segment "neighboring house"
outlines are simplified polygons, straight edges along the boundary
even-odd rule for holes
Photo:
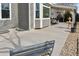
[[[75,18],[76,10],[76,6],[72,6],[75,4],[67,3],[68,4],[64,3],[57,3],[55,4],[50,4],[52,5],[51,10],[52,15],[51,13],[52,18],[53,17],[56,17],[57,16],[57,12],[61,12],[62,15],[64,15],[64,14],[67,10],[70,11],[71,15],[72,13],[72,28],[74,23],[75,23]],[[63,20],[64,22],[64,19]]]

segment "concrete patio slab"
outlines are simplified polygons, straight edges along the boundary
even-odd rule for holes
[[[3,48],[3,51],[8,51],[8,52],[4,52],[3,54],[1,51],[0,56],[1,55],[5,56],[4,55],[8,56],[9,54],[9,53],[10,48],[14,48],[18,47],[18,46],[20,43],[21,46],[26,46],[36,44],[47,41],[54,40],[55,40],[55,45],[53,51],[52,56],[59,56],[60,53],[62,48],[63,47],[66,40],[69,34],[69,31],[71,30],[67,29],[67,27],[66,23],[58,23],[60,24],[53,25],[45,28],[39,29],[28,31],[17,31],[14,29],[10,29],[10,32],[9,33],[1,34],[0,35],[0,52],[1,50],[2,52],[1,48]],[[17,33],[17,35],[21,38],[18,40],[18,38],[16,37],[15,33]],[[21,41],[19,43],[19,44],[17,43],[19,42],[17,41]],[[10,39],[5,39],[8,38]],[[7,38],[4,38],[5,37]]]

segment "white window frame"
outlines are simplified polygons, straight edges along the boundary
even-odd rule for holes
[[[43,7],[45,7],[49,9],[49,17],[47,17],[49,20],[50,16],[50,7],[43,4]],[[42,18],[47,19],[45,17]]]
[[[1,6],[1,2],[0,5],[0,20],[11,20],[11,3],[9,3],[9,5],[10,17],[8,18],[2,18]]]

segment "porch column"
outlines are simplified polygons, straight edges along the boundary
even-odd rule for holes
[[[75,19],[75,12],[73,10],[72,15],[72,29],[74,27]]]
[[[42,24],[43,14],[43,6],[44,5],[40,4],[40,28],[44,27],[43,26]]]

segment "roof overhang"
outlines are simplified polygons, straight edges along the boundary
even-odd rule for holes
[[[72,10],[76,10],[76,7],[66,6],[62,5],[50,4],[52,8],[56,8],[65,9],[69,10],[67,9]]]

